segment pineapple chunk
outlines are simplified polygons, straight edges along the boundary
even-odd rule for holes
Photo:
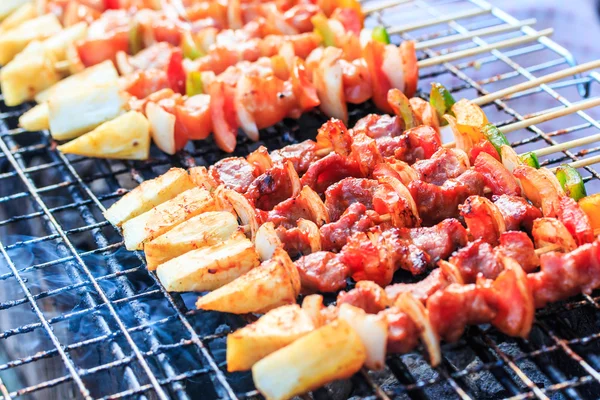
[[[114,225],[119,226],[131,219],[138,216],[167,201],[172,199],[184,191],[194,188],[194,185],[186,171],[180,168],[172,168],[164,174],[154,179],[146,181],[121,198],[121,199],[104,212],[105,218]]]
[[[0,3],[0,21],[10,16],[11,14],[24,5],[31,2],[31,0],[2,0]]]
[[[116,84],[119,76],[112,61],[108,60],[90,67],[79,73],[68,77],[36,95],[35,99],[39,104],[48,101],[55,94],[63,95],[75,91],[79,91],[83,88],[87,88],[97,86],[101,86],[109,84]]]
[[[0,65],[6,65],[31,42],[37,40],[43,40],[52,36],[62,30],[62,26],[57,18],[54,14],[47,14],[31,20],[25,21],[13,29],[0,35]]]
[[[144,160],[148,158],[150,149],[150,140],[149,123],[143,114],[135,111],[131,111],[110,121],[104,123],[92,131],[81,136],[57,148],[64,153],[75,154],[89,157]]]
[[[66,60],[66,51],[68,45],[86,37],[88,27],[86,22],[79,22],[59,32],[45,40],[42,43],[46,49],[52,53],[58,61]]]
[[[33,19],[38,16],[37,11],[33,3],[28,2],[21,6],[13,12],[0,23],[0,34],[15,28],[20,25],[24,22]],[[0,8],[2,7],[0,4]],[[2,14],[1,10],[0,14]]]
[[[121,94],[119,88],[116,84],[108,84],[91,88],[81,88],[77,92],[63,93],[59,96],[54,96],[48,101],[49,111],[49,123],[52,136],[57,140],[67,140],[72,139],[95,128],[104,122],[114,119],[124,111],[125,99]]]
[[[242,328],[227,336],[227,367],[229,372],[249,370],[257,362],[268,355],[286,346],[315,329],[314,325],[309,315],[296,304],[284,306],[271,310],[255,322]]]
[[[167,232],[171,229],[183,222],[201,213],[214,210],[215,204],[209,192],[201,188],[193,188],[186,191],[150,210],[134,218],[129,220],[123,224],[123,233],[125,245],[128,250],[141,250],[144,243],[150,241]]]
[[[37,131],[49,129],[48,108],[47,103],[37,105],[26,112],[19,118],[19,126],[28,131]]]
[[[251,241],[241,233],[236,233],[229,240],[215,245],[194,250],[160,265],[157,269],[157,274],[161,282],[167,290],[177,292],[214,290],[236,279],[259,265],[259,259]]]
[[[236,217],[228,212],[216,211],[214,212],[207,212],[196,216],[179,225],[168,232],[149,242],[144,245],[144,250],[148,269],[154,270],[161,264],[169,260],[191,251],[202,247],[209,246],[226,241],[239,227]]]
[[[30,50],[21,54],[10,62],[0,70],[0,84],[6,105],[11,106],[15,106],[32,99],[35,94],[47,88],[60,80],[61,76],[56,71],[54,67],[55,60],[51,53],[45,50],[40,42],[32,42],[28,47]]]
[[[199,309],[218,311],[239,314],[258,312],[264,312],[282,305],[294,303],[299,292],[299,287],[290,271],[299,276],[295,267],[286,252],[280,248],[275,253],[273,258],[264,262],[246,274],[223,286],[199,298],[196,305]]]
[[[252,369],[254,383],[257,389],[269,400],[284,400],[317,388],[334,380],[349,378],[361,368],[366,359],[366,350],[360,339],[359,335],[344,320],[337,320],[314,331],[302,337],[291,344],[267,356],[255,364]]]

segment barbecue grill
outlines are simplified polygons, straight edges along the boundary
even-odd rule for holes
[[[10,108],[1,103],[0,112],[0,398],[157,399],[260,398],[249,373],[228,373],[225,361],[225,335],[250,319],[194,309],[195,296],[166,293],[154,274],[147,271],[141,254],[125,251],[120,232],[103,219],[102,211],[132,187],[175,166],[209,165],[226,156],[211,142],[195,142],[171,158],[154,149],[148,162],[121,162],[66,156],[57,151],[48,132],[24,132],[16,126],[18,117],[31,106]],[[459,342],[442,346],[443,362],[438,368],[430,367],[422,352],[388,356],[386,368],[379,372],[361,372],[348,381],[331,384],[312,393],[314,399],[370,398],[585,399],[600,398],[600,295],[583,296],[539,310],[529,340],[507,337],[488,326],[471,327]],[[383,24],[400,33],[391,39],[439,40],[420,52],[422,58],[474,48],[492,48],[483,54],[468,56],[421,71],[419,87],[425,90],[433,80],[445,84],[457,98],[472,98],[577,64],[569,52],[545,36],[500,49],[491,49],[508,38],[535,36],[538,32],[482,0],[412,0],[380,10],[367,19],[367,26]],[[597,90],[600,76],[594,72],[584,76],[577,75],[506,97],[484,107],[490,120],[501,125],[579,102]],[[519,153],[599,133],[598,118],[591,109],[509,134],[508,138]],[[296,121],[287,120],[261,132],[261,142],[241,141],[234,155],[246,155],[262,144],[270,150],[316,136],[316,129],[327,119],[316,111]],[[542,164],[551,167],[592,157],[600,151],[600,144],[540,157]],[[591,164],[582,172],[589,192],[594,193],[600,190],[600,169]],[[370,103],[351,108],[351,124],[374,109]],[[449,47],[443,38],[462,33],[466,39]],[[396,280],[410,281],[411,277],[397,275]]]

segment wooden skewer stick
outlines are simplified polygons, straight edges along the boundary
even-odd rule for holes
[[[500,131],[505,134],[525,128],[557,118],[600,105],[600,97],[598,98],[592,99],[575,104],[569,106],[555,111],[546,113],[511,124],[499,127]],[[443,145],[445,148],[451,148],[455,147],[455,142],[449,142]],[[558,150],[554,150],[551,152],[560,151]],[[558,148],[558,144],[554,149]]]
[[[595,156],[568,163],[568,165],[574,168],[581,168],[593,165],[599,163],[600,163],[600,155]],[[550,170],[554,172],[559,167],[555,167],[553,168],[549,168]]]
[[[600,67],[600,60],[596,60],[569,68],[531,80],[485,95],[471,101],[477,105],[482,105],[487,104],[504,97],[554,81],[560,79]]]
[[[560,117],[591,108],[600,105],[600,97],[598,98],[592,99],[575,104],[569,106],[555,111],[546,113],[511,124],[499,128],[499,130],[505,134],[525,128]]]
[[[509,39],[472,48],[425,59],[418,62],[418,67],[423,68],[440,64],[475,55],[502,48],[514,46],[538,40],[542,37],[548,36],[552,34],[554,30],[549,28],[544,30],[540,31],[533,35],[527,35],[515,38]]]
[[[484,28],[476,30],[463,34],[459,34],[448,36],[438,38],[417,43],[415,45],[416,50],[449,44],[477,37],[501,33],[517,30],[523,27],[535,24],[537,20],[532,18],[520,22],[516,24],[503,24]]]
[[[578,147],[587,145],[596,142],[600,141],[600,134],[593,135],[554,145],[536,150],[532,151],[539,157],[544,156],[563,151]]]
[[[472,17],[488,13],[491,12],[489,8],[470,10],[447,15],[440,17],[436,17],[418,22],[406,24],[388,29],[388,34],[395,34],[399,33],[427,27],[435,25],[458,19]]]
[[[368,15],[378,11],[397,6],[403,4],[412,2],[414,0],[393,0],[387,2],[375,5],[370,7],[366,6],[362,8],[363,13],[364,15]]]

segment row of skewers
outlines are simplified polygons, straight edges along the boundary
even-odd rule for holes
[[[340,120],[330,120],[319,131],[316,139],[269,152],[262,147],[245,158],[235,157],[222,160],[209,168],[176,169],[133,190],[106,212],[106,219],[122,228],[127,249],[144,249],[149,269],[154,270],[168,291],[210,291],[198,299],[198,308],[233,313],[265,313],[256,322],[229,335],[227,358],[229,371],[252,370],[256,386],[268,399],[285,399],[355,373],[364,366],[375,369],[383,368],[386,352],[408,352],[422,340],[433,366],[441,360],[440,340],[457,341],[468,324],[490,323],[507,335],[527,337],[536,308],[599,287],[600,195],[587,196],[583,179],[573,166],[561,165],[556,171],[540,168],[536,153],[515,154],[503,133],[557,115],[552,113],[500,128],[491,125],[476,101],[455,101],[442,85],[433,85],[430,104],[392,89],[387,96],[395,115],[368,115],[349,130]],[[306,296],[301,306],[295,305],[299,293],[338,292],[346,287],[348,277],[357,282],[355,289],[340,292],[335,306],[324,306],[320,294]],[[419,275],[431,271],[425,279],[414,284],[390,284],[398,268]],[[448,121],[456,142],[443,146],[439,133],[440,121]],[[570,148],[564,143],[543,153]]]
[[[355,0],[306,2],[281,1],[246,3],[235,0],[220,2],[183,2],[183,9],[168,2],[144,1],[107,2],[87,0],[53,1],[26,2],[0,24],[0,81],[5,103],[10,106],[34,99],[39,104],[19,118],[21,127],[30,131],[48,129],[56,140],[69,142],[59,147],[63,152],[95,157],[130,159],[148,159],[151,139],[167,154],[173,154],[192,140],[206,139],[212,132],[218,146],[226,152],[234,151],[239,128],[252,140],[259,140],[259,130],[287,118],[298,118],[303,112],[318,107],[328,116],[347,122],[347,103],[359,104],[370,99],[383,111],[391,112],[386,96],[389,89],[398,88],[411,98],[416,89],[419,66],[428,66],[484,51],[484,47],[450,54],[417,62],[416,50],[429,44],[404,41],[400,46],[391,45],[388,32],[380,27],[373,30],[362,29],[365,16],[381,8],[363,8]],[[496,45],[517,45],[550,33],[544,30],[538,35],[510,39]],[[477,34],[488,34],[515,29],[519,25],[493,27]],[[453,37],[441,43],[461,40],[465,37]]]

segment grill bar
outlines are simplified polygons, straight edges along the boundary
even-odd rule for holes
[[[172,166],[208,165],[225,156],[211,142],[199,143],[172,158],[157,153],[155,159],[145,163],[102,161],[66,156],[52,149],[48,133],[24,133],[15,123],[24,108],[0,110],[0,187],[12,187],[0,192],[0,233],[20,226],[34,234],[28,237],[3,236],[0,247],[7,269],[0,268],[0,285],[17,285],[22,293],[10,298],[0,298],[0,316],[28,305],[37,319],[0,332],[0,347],[7,341],[42,332],[51,343],[50,349],[4,360],[0,358],[0,394],[2,399],[17,398],[71,385],[85,398],[117,399],[126,398],[257,398],[248,376],[227,373],[223,349],[225,335],[245,321],[189,309],[187,296],[166,293],[154,273],[146,273],[141,253],[126,254],[120,235],[99,214],[128,188],[159,174]],[[495,385],[493,398],[594,398],[600,388],[598,368],[600,351],[599,332],[579,332],[561,321],[572,313],[588,316],[600,308],[594,295],[539,311],[535,335],[528,341],[507,338],[490,329],[473,327],[458,344],[444,346],[442,366],[432,370],[419,353],[388,357],[385,376],[363,370],[351,380],[357,397],[391,399],[399,395],[422,399],[448,397],[464,399],[490,397],[479,376]],[[481,0],[415,0],[373,14],[383,25],[400,27],[404,39],[435,40],[464,34],[464,43],[442,50],[423,49],[424,56],[433,57],[538,32]],[[577,65],[569,52],[545,37],[535,42],[508,49],[492,50],[473,60],[462,60],[422,70],[420,88],[425,89],[428,80],[440,80],[457,96],[475,97],[513,84],[518,80],[532,81],[536,74]],[[493,120],[507,125],[545,109],[565,107],[588,96],[600,77],[596,72],[584,77],[577,75],[552,83],[547,83],[497,100],[485,110],[495,114]],[[555,144],[591,130],[600,132],[599,116],[584,111],[568,118],[568,124],[548,130],[536,125],[514,135],[514,146],[527,150]],[[324,117],[316,111],[297,123],[286,121],[264,131],[261,144],[242,140],[236,155],[247,154],[263,143],[271,149],[312,137]],[[58,359],[66,372],[39,382],[16,385],[9,372]],[[90,317],[99,329],[69,344],[55,331],[62,323],[71,325]],[[83,306],[47,317],[44,302],[73,294],[81,297]],[[540,161],[547,166],[576,161],[600,150],[600,146],[549,155]],[[54,274],[60,267],[72,282],[40,287],[30,277]],[[24,264],[19,256],[24,251],[56,246],[58,254]],[[113,358],[89,363],[79,355],[108,347]],[[112,388],[99,388],[95,380],[107,373],[117,375],[123,385]],[[586,168],[585,184],[598,190],[600,177],[594,165]],[[550,106],[526,107],[523,103],[544,97],[555,102]],[[370,105],[351,108],[353,121],[372,110]],[[484,69],[501,66],[500,74],[486,75],[473,67]],[[314,398],[330,398],[331,390],[319,390]],[[482,39],[472,31],[499,31]],[[427,24],[405,23],[416,20],[438,20]],[[77,248],[82,236],[88,237],[85,248]],[[389,21],[397,15],[405,16],[404,21]],[[513,29],[499,27],[507,24],[521,24]],[[575,373],[563,365],[577,366]],[[537,62],[528,66],[524,61],[533,59]],[[28,206],[14,209],[19,202]]]

